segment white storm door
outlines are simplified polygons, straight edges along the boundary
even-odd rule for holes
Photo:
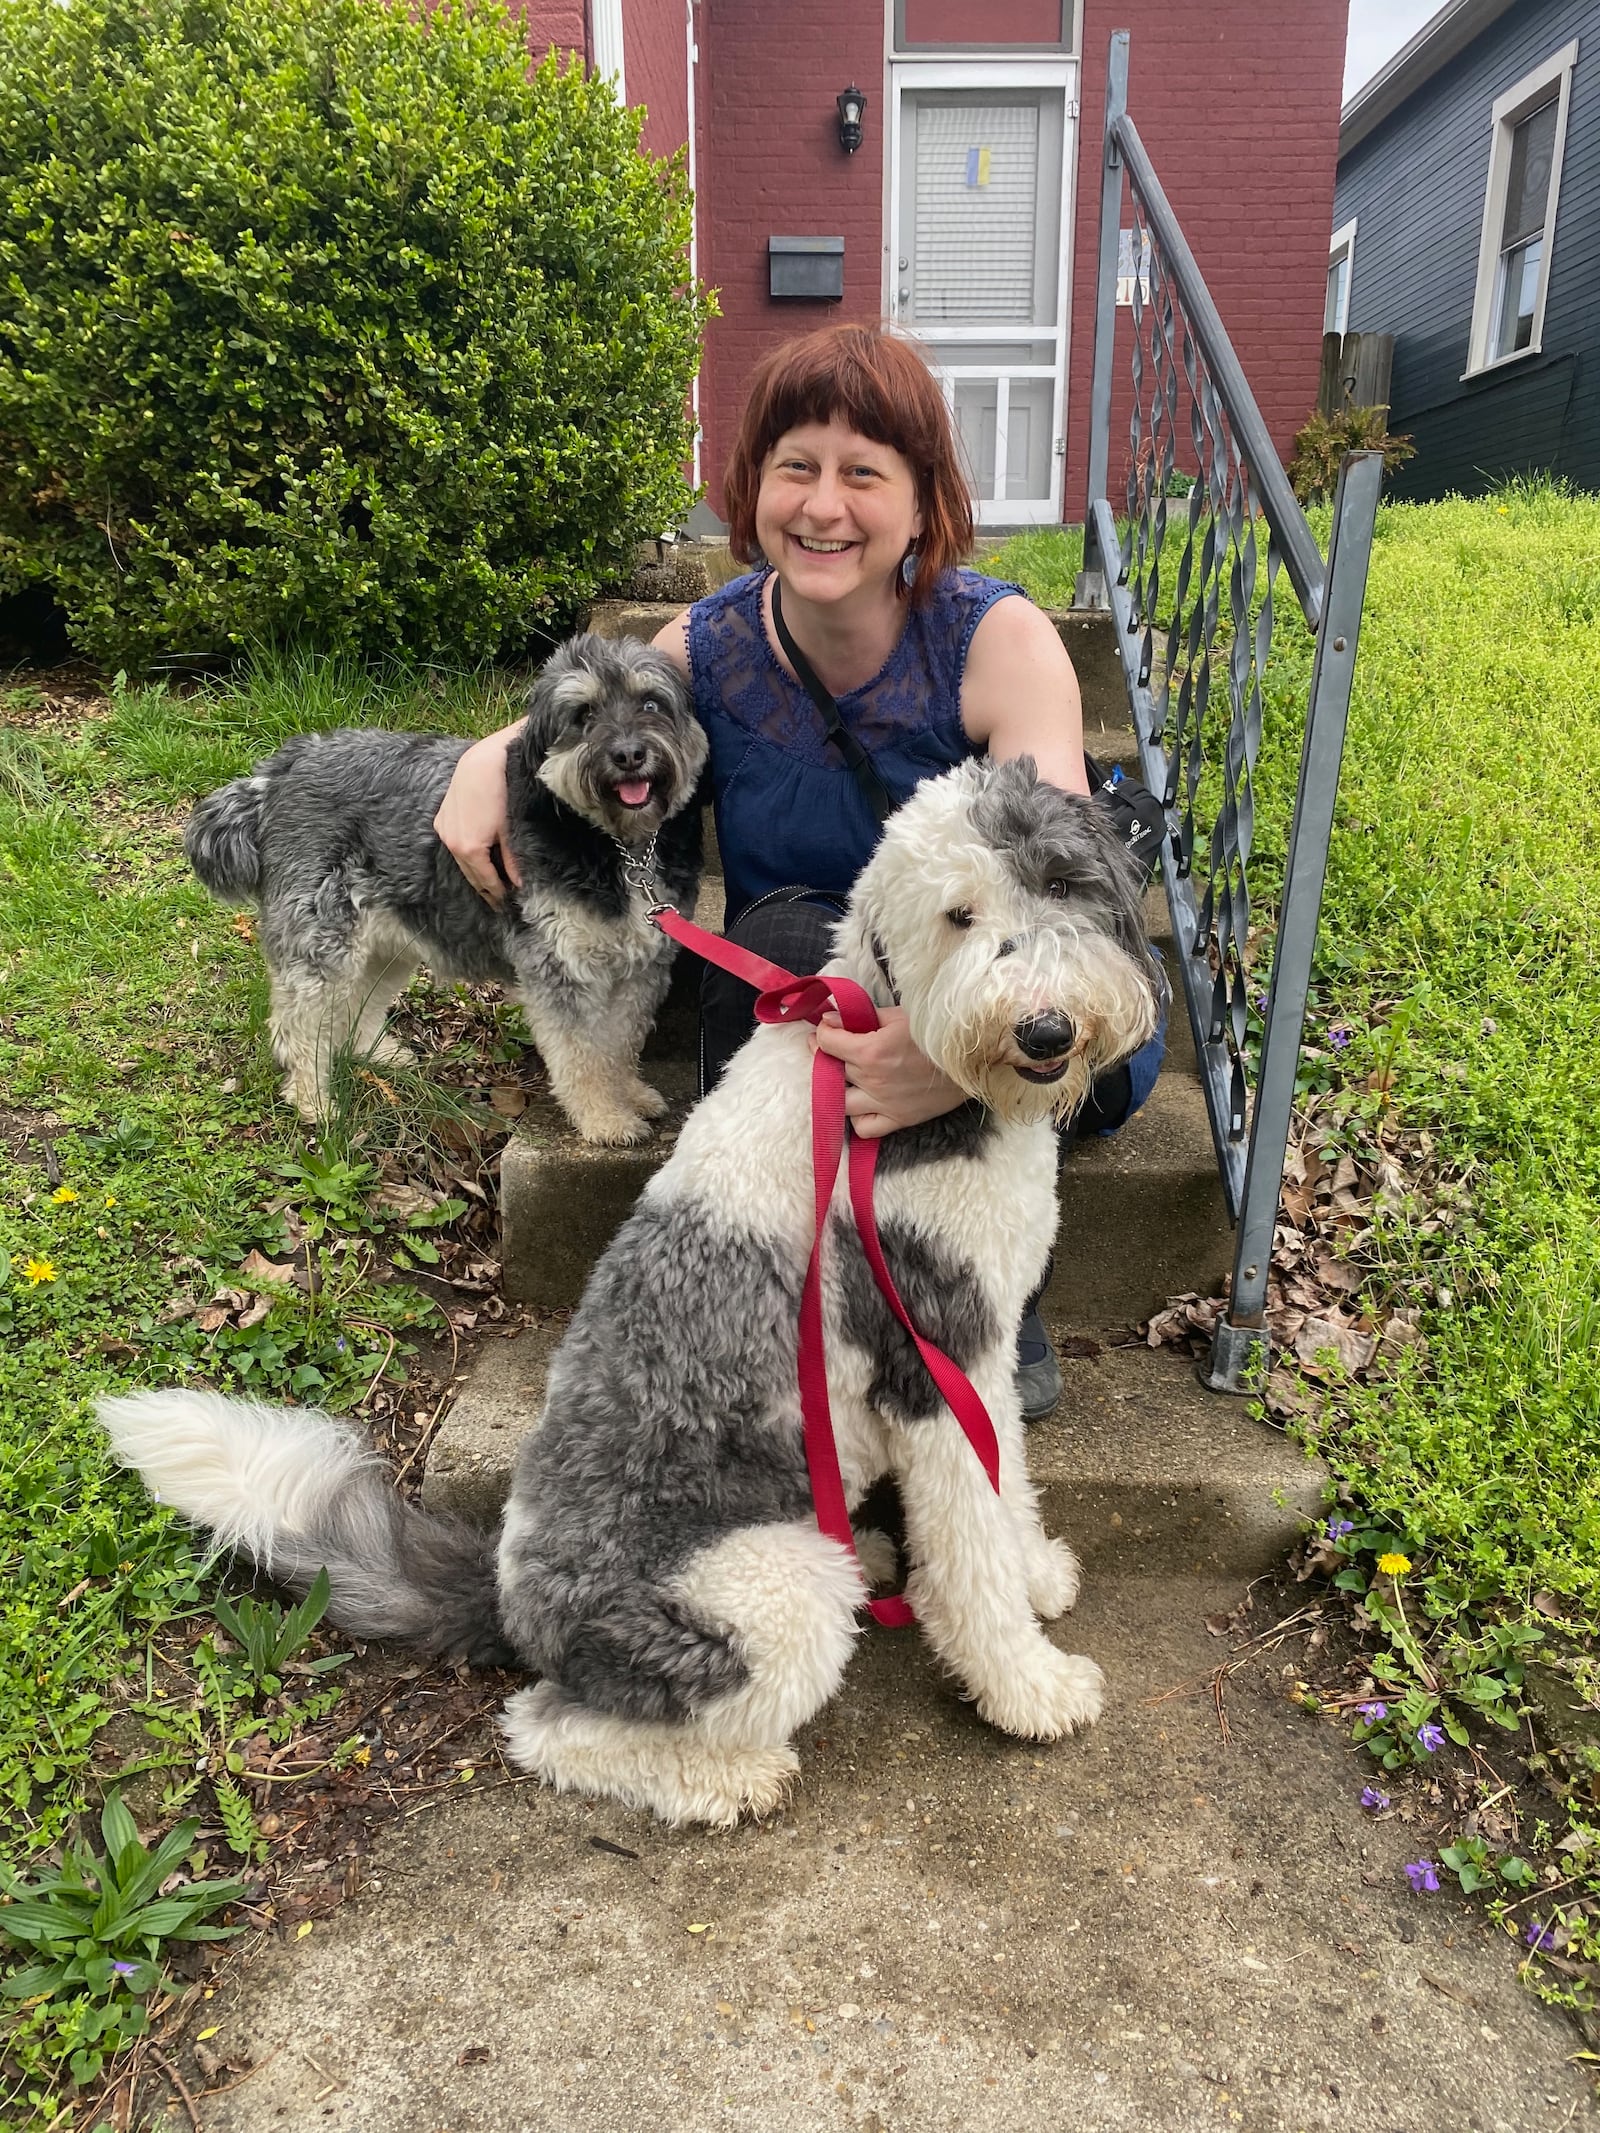
[[[968,458],[981,524],[1059,523],[1065,434],[1067,185],[1076,117],[1071,64],[984,66],[907,65],[896,69],[897,148],[893,168],[891,312],[898,326],[923,342],[943,385]]]

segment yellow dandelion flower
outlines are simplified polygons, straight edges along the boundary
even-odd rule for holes
[[[56,1268],[49,1258],[38,1259],[30,1258],[23,1263],[22,1272],[24,1277],[32,1287],[43,1283],[56,1281],[57,1275]]]
[[[74,1188],[64,1184],[57,1187],[51,1195],[51,1199],[54,1204],[63,1205],[77,1202],[80,1196]]]
[[[1377,1560],[1377,1569],[1381,1574],[1397,1576],[1409,1572],[1412,1566],[1408,1557],[1401,1553],[1390,1551],[1379,1556]]]
[[[106,1208],[113,1208],[117,1203],[116,1195],[107,1194],[104,1199],[104,1204]]]

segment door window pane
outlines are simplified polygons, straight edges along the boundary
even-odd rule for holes
[[[1034,323],[1039,111],[1033,104],[998,105],[920,106],[916,118],[911,312],[921,322]]]
[[[995,487],[997,380],[957,379],[953,385],[953,402],[956,424],[974,494],[980,500],[993,500]]]
[[[1008,501],[1048,498],[1051,494],[1053,383],[1047,380],[1012,379],[1009,388],[1008,445],[1006,457]]]

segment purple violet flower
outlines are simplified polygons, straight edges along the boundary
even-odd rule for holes
[[[1336,1540],[1354,1531],[1354,1521],[1330,1517],[1326,1526],[1326,1535],[1331,1540]]]
[[[1548,1952],[1554,1949],[1556,1944],[1554,1927],[1534,1919],[1526,1927],[1524,1937],[1531,1950],[1536,1953]]]
[[[1375,1787],[1369,1785],[1364,1787],[1360,1796],[1360,1804],[1362,1808],[1376,1814],[1386,1811],[1391,1805],[1391,1796]]]
[[[1388,1716],[1388,1706],[1383,1700],[1375,1699],[1361,1703],[1356,1707],[1358,1716],[1370,1725],[1381,1724]]]
[[[1437,1893],[1440,1887],[1436,1866],[1433,1861],[1425,1859],[1405,1864],[1404,1869],[1413,1893]]]
[[[1416,1735],[1416,1744],[1426,1753],[1431,1754],[1437,1751],[1444,1743],[1445,1735],[1442,1726],[1433,1722],[1427,1722],[1419,1728]]]
[[[1352,1041],[1352,1032],[1345,1026],[1341,1024],[1331,1027],[1328,1034],[1331,1047],[1336,1051],[1341,1052],[1349,1047]]]
[[[135,1974],[138,1966],[132,1963],[121,1961],[115,1961],[112,1966],[114,1972],[119,1975],[128,1976]]]

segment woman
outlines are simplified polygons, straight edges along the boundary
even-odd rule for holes
[[[1078,680],[1053,624],[1016,588],[958,566],[972,543],[972,508],[944,395],[911,343],[875,328],[841,325],[780,346],[756,371],[725,483],[733,555],[763,566],[676,616],[654,640],[686,678],[711,744],[711,779],[731,938],[792,969],[815,970],[827,959],[830,925],[879,832],[868,783],[892,802],[969,755],[1033,756],[1041,775],[1070,791],[1088,793]],[[847,1064],[847,1112],[857,1133],[874,1137],[924,1123],[966,1100],[911,1043],[903,1010],[886,1010],[878,1031],[854,1036],[826,1019],[816,1041]],[[504,892],[494,855],[505,847],[505,750],[513,728],[480,742],[463,757],[434,827],[476,888],[493,901]],[[702,1085],[709,1086],[751,1027],[750,990],[709,969],[702,992]],[[1060,1392],[1059,1371],[1036,1311],[1029,1311],[1018,1351],[1026,1414],[1047,1412]],[[781,641],[785,630],[871,765],[865,781],[845,760]],[[1126,1093],[1090,1124],[1113,1128],[1132,1106]]]

